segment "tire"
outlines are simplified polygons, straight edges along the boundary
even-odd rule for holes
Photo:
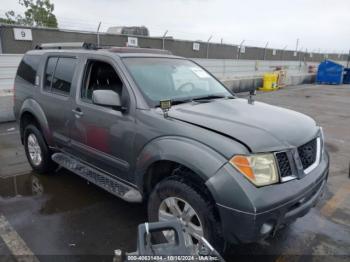
[[[200,224],[202,225],[203,231],[203,235],[220,254],[223,250],[224,246],[224,242],[221,231],[221,226],[215,212],[213,203],[204,197],[204,194],[189,183],[179,176],[175,176],[173,177],[167,178],[158,183],[151,194],[148,201],[148,216],[149,222],[157,222],[165,219],[160,219],[159,214],[160,210],[162,210],[162,206],[166,200],[174,198],[186,201],[194,210],[198,216]],[[154,234],[155,241],[159,243],[171,241],[162,233],[158,234]],[[192,244],[196,244],[194,241]]]
[[[29,162],[33,170],[40,174],[45,174],[50,172],[54,170],[57,166],[51,159],[51,154],[50,150],[47,145],[42,134],[39,130],[35,125],[30,124],[25,127],[24,132],[24,146],[26,155]],[[37,157],[39,153],[40,157]]]

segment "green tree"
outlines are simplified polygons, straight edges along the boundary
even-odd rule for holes
[[[34,26],[50,27],[57,28],[58,25],[56,17],[53,13],[54,9],[54,4],[50,4],[50,0],[19,0],[19,4],[25,7],[26,11],[24,12],[24,16],[17,14],[12,10],[5,13],[5,17],[0,18],[0,23],[13,24],[21,25]]]

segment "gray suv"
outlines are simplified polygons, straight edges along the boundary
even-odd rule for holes
[[[325,149],[322,129],[309,117],[300,113],[262,103],[239,98],[202,67],[187,59],[175,56],[161,50],[126,48],[95,49],[88,45],[84,48],[68,49],[44,45],[35,50],[27,52],[19,66],[15,82],[15,114],[20,126],[21,138],[30,164],[36,172],[49,174],[58,164],[128,202],[147,202],[149,222],[178,219],[184,227],[187,245],[197,245],[199,236],[204,236],[220,251],[226,242],[235,243],[253,242],[274,234],[278,228],[306,214],[316,203],[326,184],[329,167],[329,157]],[[167,231],[156,238],[170,241],[175,235]]]

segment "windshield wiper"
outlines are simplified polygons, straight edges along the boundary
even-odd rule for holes
[[[218,95],[206,95],[208,96],[196,97],[198,98],[193,98],[192,101],[210,100],[214,99],[227,98],[233,98],[232,96]]]
[[[215,99],[226,98],[230,99],[234,98],[234,96],[216,95],[209,95],[205,96],[192,98],[178,99],[171,100],[171,105],[175,105],[187,103],[193,102],[197,102],[210,100]],[[157,107],[161,106],[159,104],[155,106]]]
[[[176,105],[186,103],[192,102],[192,99],[174,99],[176,100],[171,100],[171,105]],[[156,107],[160,107],[160,104],[157,104]]]
[[[171,104],[174,105],[182,104],[185,103],[192,102],[192,99],[178,99],[174,100],[171,100]]]

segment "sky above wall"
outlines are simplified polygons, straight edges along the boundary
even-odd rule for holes
[[[51,0],[55,5],[55,14],[58,19],[59,27],[68,29],[91,30],[96,30],[99,22],[102,22],[101,30],[106,31],[109,26],[136,26],[143,25],[149,28],[151,36],[162,36],[167,29],[169,36],[181,39],[207,41],[212,34],[211,42],[220,42],[239,45],[244,39],[244,45],[264,47],[268,41],[268,47],[281,49],[287,46],[287,49],[295,50],[297,39],[299,39],[299,49],[305,51],[306,47],[309,52],[343,52],[347,53],[350,48],[350,0],[344,0],[262,0],[174,0],[71,0]],[[10,9],[23,13],[23,9],[16,0],[1,0],[0,15]]]

